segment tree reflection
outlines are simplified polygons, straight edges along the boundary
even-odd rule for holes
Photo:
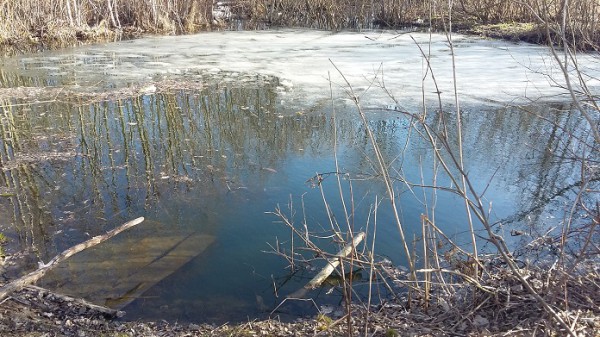
[[[231,85],[213,84],[200,91],[183,90],[89,103],[77,96],[45,104],[37,104],[21,100],[18,104],[4,103],[0,158],[0,184],[15,195],[2,200],[3,219],[10,219],[6,224],[18,239],[20,249],[34,246],[43,260],[75,242],[100,233],[140,212],[177,214],[199,202],[222,208],[228,207],[218,203],[227,192],[239,187],[256,188],[272,174],[264,168],[277,168],[288,156],[305,151],[328,151],[331,146],[331,122],[325,116],[283,116],[278,109],[275,82],[264,85]]]
[[[383,194],[383,187],[370,178],[376,170],[368,159],[373,152],[361,124],[347,107],[344,115],[334,120],[328,112],[330,102],[323,104],[316,100],[309,113],[297,113],[292,106],[283,106],[277,90],[278,80],[270,77],[260,81],[207,81],[202,90],[181,88],[153,93],[95,99],[89,95],[66,95],[45,103],[37,103],[28,98],[6,99],[2,102],[0,132],[0,227],[12,240],[12,250],[29,250],[44,261],[66,248],[141,214],[153,220],[146,226],[174,230],[184,227],[214,235],[223,227],[223,216],[233,208],[262,213],[266,209],[256,209],[253,203],[266,196],[265,188],[275,180],[280,185],[300,183],[319,173],[315,160],[325,161],[333,157],[335,134],[341,169],[354,183],[354,193]],[[506,223],[521,221],[527,215],[539,220],[548,204],[569,187],[578,184],[576,162],[556,158],[566,158],[584,146],[586,137],[581,121],[560,110],[569,110],[569,105],[549,105],[527,113],[513,108],[478,110],[474,109],[463,114],[465,134],[465,164],[478,187],[490,200],[508,198],[510,210],[498,210],[497,218]],[[403,212],[408,224],[419,224],[419,216],[432,199],[418,185],[432,181],[436,174],[429,162],[433,157],[430,145],[420,137],[410,118],[390,111],[370,114],[369,124],[395,178],[404,183],[396,185],[398,193],[408,192],[402,198]],[[436,202],[438,209],[448,209],[438,219],[438,225],[460,233],[465,222],[453,213],[453,199],[440,194]],[[10,85],[31,85],[25,80],[7,79]],[[305,167],[294,166],[297,158],[305,158]],[[436,186],[447,184],[443,177],[437,177]],[[447,115],[448,128],[453,128],[452,115]],[[288,195],[276,195],[282,199],[272,203],[286,202]],[[299,190],[305,186],[286,186],[291,190]],[[432,113],[432,123],[441,119]],[[386,216],[382,207],[380,220]],[[448,129],[449,138],[456,132]]]

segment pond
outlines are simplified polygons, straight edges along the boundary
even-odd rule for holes
[[[450,181],[432,168],[432,148],[416,131],[408,114],[429,110],[429,118],[455,120],[451,54],[445,35],[385,32],[345,33],[299,30],[253,32],[221,32],[172,37],[154,37],[1,59],[0,70],[3,89],[0,142],[0,231],[8,237],[7,252],[27,251],[30,270],[67,248],[142,215],[147,220],[123,238],[155,237],[154,246],[171,236],[201,233],[212,239],[175,268],[147,286],[141,295],[124,307],[128,319],[167,319],[189,322],[223,322],[265,317],[289,294],[301,287],[317,270],[308,269],[288,280],[288,261],[272,252],[278,244],[289,248],[290,229],[271,213],[279,206],[285,214],[294,213],[294,223],[317,233],[329,227],[331,214],[346,226],[337,177],[341,177],[343,200],[352,207],[351,228],[373,232],[372,206],[386,196],[365,130],[344,80],[349,80],[392,173],[407,239],[421,236],[421,215],[435,210],[436,225],[460,244],[469,245],[468,224],[462,199],[455,195],[420,187],[436,179],[438,186],[450,186]],[[573,108],[561,88],[550,84],[550,80],[562,81],[545,47],[484,40],[458,35],[454,39],[464,135],[465,167],[490,208],[492,220],[503,223],[497,230],[506,233],[516,227],[537,231],[558,224],[574,197],[572,191],[578,184],[578,162],[555,160],[556,155],[567,155],[579,146],[569,134],[580,140],[588,138],[586,121],[568,112]],[[391,213],[384,199],[377,213],[376,254],[403,266],[407,263]],[[330,299],[321,288],[313,294],[319,303],[337,304],[340,296]],[[437,83],[433,83],[419,46],[428,54]],[[305,314],[304,309],[282,307],[276,314]],[[437,91],[441,91],[443,111],[439,110]],[[594,66],[582,57],[582,67]],[[115,265],[124,256],[113,256]],[[490,249],[482,239],[481,250]]]

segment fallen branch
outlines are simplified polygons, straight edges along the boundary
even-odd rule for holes
[[[326,266],[302,288],[301,288],[287,296],[287,298],[304,298],[308,291],[316,288],[320,286],[330,275],[340,263],[341,258],[343,258],[347,256],[354,251],[357,245],[363,240],[365,236],[365,232],[360,232],[354,237],[353,241],[345,246],[335,255],[327,260]]]
[[[64,251],[55,257],[46,264],[42,264],[38,269],[30,273],[8,283],[0,288],[0,301],[6,298],[12,292],[19,290],[28,285],[34,284],[36,282],[59,263],[67,259],[75,254],[100,243],[115,236],[120,233],[144,221],[144,217],[141,217],[130,221],[110,231],[103,235],[96,236],[82,243],[76,245]]]
[[[303,287],[306,289],[314,289],[321,285],[322,282],[325,281],[340,263],[340,258],[343,258],[349,255],[355,248],[365,237],[365,232],[360,232],[353,239],[352,243],[348,244],[334,256],[327,260],[327,265],[312,279]]]

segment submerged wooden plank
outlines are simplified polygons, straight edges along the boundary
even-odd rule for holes
[[[43,264],[36,270],[12,281],[0,287],[0,300],[4,299],[12,292],[21,289],[25,286],[30,285],[36,282],[58,265],[67,260],[72,256],[82,251],[95,246],[112,238],[122,232],[132,228],[145,220],[142,216],[138,218],[130,221],[102,235],[96,236],[86,241],[73,246],[52,258],[47,264]]]
[[[194,232],[190,233],[183,233],[159,232],[151,235],[138,238],[130,237],[121,238],[106,242],[71,258],[55,268],[40,281],[43,286],[71,296],[84,298],[92,302],[115,309],[121,309],[134,300],[158,282],[170,275],[192,259],[200,254],[214,242],[214,236]]]

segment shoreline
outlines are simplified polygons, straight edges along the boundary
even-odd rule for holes
[[[208,25],[201,30],[174,34],[170,32],[146,30],[133,26],[116,29],[109,27],[102,21],[99,26],[68,27],[70,26],[60,27],[57,31],[50,33],[41,31],[31,32],[29,36],[18,39],[4,37],[0,35],[0,47],[3,51],[4,57],[64,48],[82,46],[100,43],[116,42],[142,38],[149,36],[170,36],[199,34],[216,31],[239,30],[257,31],[274,29],[297,28],[303,28],[302,26],[270,25],[265,22],[255,23],[249,22],[248,27],[236,28],[234,23],[221,23]],[[543,25],[532,22],[503,22],[490,24],[466,21],[454,23],[453,33],[456,33],[485,38],[544,45],[549,44],[548,34],[553,35]],[[387,31],[400,30],[427,31],[432,30],[437,33],[444,33],[444,26],[438,22],[422,23],[418,18],[410,22],[397,26],[376,26],[366,29],[347,28],[343,29],[333,29],[326,27],[303,27],[308,30],[313,29],[339,31],[359,31],[378,30]],[[588,52],[597,50],[596,44],[585,40],[579,47],[581,51]]]
[[[28,287],[16,292],[0,304],[0,330],[3,336],[246,336],[337,336],[348,335],[350,329],[352,335],[386,336],[444,336],[448,335],[465,336],[517,336],[528,335],[536,331],[542,335],[563,335],[567,332],[552,322],[552,318],[542,310],[538,310],[535,302],[514,276],[509,276],[507,266],[496,265],[492,260],[486,260],[486,275],[475,287],[464,279],[455,283],[453,294],[446,294],[436,287],[432,290],[433,297],[428,305],[423,305],[423,298],[401,298],[368,307],[364,304],[352,304],[350,315],[346,310],[341,317],[322,314],[307,318],[299,318],[291,323],[281,322],[276,315],[269,319],[223,324],[219,325],[199,322],[139,321],[115,320],[91,306],[87,306],[77,299],[72,299],[38,287]],[[592,303],[600,303],[600,294],[594,291],[594,284],[600,283],[600,271],[593,261],[588,261],[586,270],[580,270],[570,283],[561,284],[558,280],[566,275],[564,269],[522,268],[522,272],[528,275],[545,300],[557,306],[568,305],[569,309],[562,312],[566,319],[571,320],[579,336],[594,336],[600,328],[600,308],[594,308]],[[569,298],[559,298],[565,290],[563,286],[569,289]]]

